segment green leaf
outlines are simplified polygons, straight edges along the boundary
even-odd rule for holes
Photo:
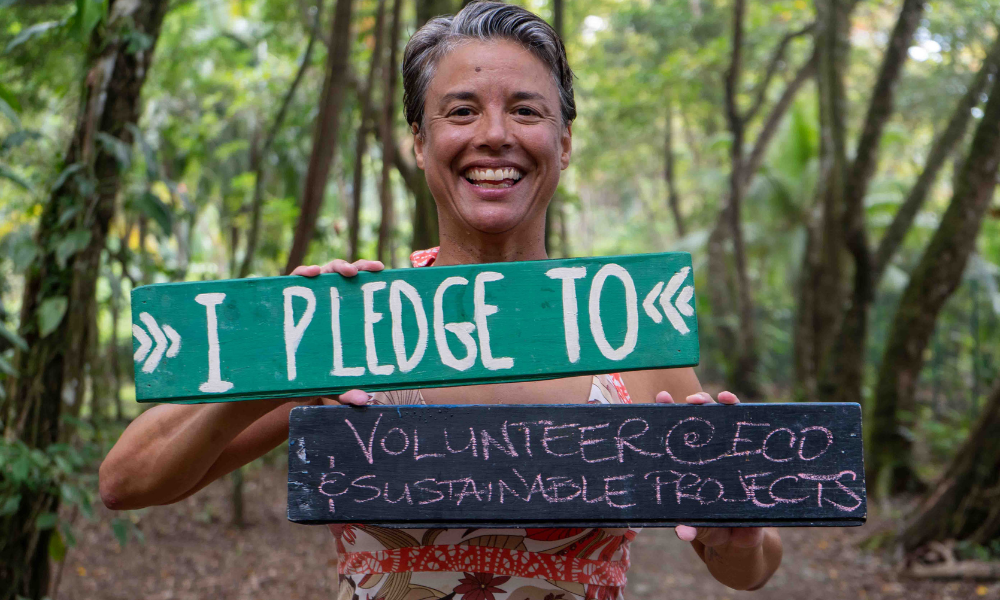
[[[23,238],[14,245],[11,257],[15,272],[25,272],[38,255],[39,248],[36,243],[31,238]]]
[[[57,190],[63,186],[69,177],[83,169],[85,165],[81,163],[74,163],[65,167],[53,184],[52,190]]]
[[[0,155],[20,146],[30,140],[36,140],[42,138],[42,134],[37,131],[29,129],[19,129],[9,135],[0,142]]]
[[[41,530],[45,530],[52,529],[56,525],[58,518],[56,513],[50,512],[40,514],[36,519],[35,524],[36,529]]]
[[[81,250],[87,247],[91,239],[91,230],[74,230],[61,239],[55,247],[56,260],[61,268],[65,268],[67,260]]]
[[[61,533],[58,529],[55,529],[49,539],[48,552],[50,558],[57,562],[62,562],[66,555],[67,549]]]
[[[72,205],[64,210],[60,216],[57,225],[61,227],[67,223],[80,212],[81,208],[79,205]]]
[[[0,325],[0,336],[8,340],[13,345],[24,351],[28,351],[28,347],[26,341],[18,335],[1,324]]]
[[[5,54],[33,38],[41,36],[51,29],[61,26],[64,23],[57,21],[48,21],[31,26],[23,30],[8,43],[3,52]]]
[[[121,171],[127,170],[131,164],[131,148],[121,140],[108,134],[101,132],[96,135],[96,139],[100,142],[105,151],[113,155]]]
[[[7,498],[0,507],[0,516],[7,516],[16,513],[20,505],[21,495],[18,494]]]
[[[20,129],[21,127],[21,122],[16,110],[10,105],[4,97],[0,96],[0,114],[2,114],[14,124],[15,128]]]
[[[31,191],[31,184],[25,179],[3,164],[0,164],[0,179],[6,179],[11,181],[26,191]]]
[[[12,377],[18,377],[19,375],[17,371],[7,360],[0,356],[0,371]]]
[[[11,464],[11,477],[13,482],[17,483],[25,481],[29,474],[31,466],[30,459],[28,456],[22,455]]]
[[[95,2],[95,0],[76,0],[76,11],[72,18],[73,30],[75,37],[82,43],[87,43],[94,27],[104,18],[105,2]]]
[[[145,162],[147,178],[150,182],[160,179],[159,169],[159,165],[154,152],[139,128],[135,124],[129,123],[125,126],[132,134],[135,141],[138,142],[142,150]]]
[[[60,528],[63,534],[66,546],[71,548],[76,546],[77,542],[71,528],[68,524],[64,524]]]
[[[118,518],[112,519],[111,525],[113,532],[121,548],[124,548],[127,542],[127,526],[125,520]]]
[[[17,112],[21,112],[21,106],[15,95],[6,88],[0,82],[0,98],[4,101]],[[0,0],[0,9],[4,6],[4,0]]]
[[[38,312],[38,323],[41,337],[45,337],[56,329],[62,321],[68,306],[68,299],[64,296],[55,296],[44,300],[39,307]]]
[[[169,207],[157,196],[150,191],[146,191],[140,196],[136,198],[133,204],[134,208],[143,214],[157,222],[166,235],[170,235],[172,231],[173,221],[173,214]]]

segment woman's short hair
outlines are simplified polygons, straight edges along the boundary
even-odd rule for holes
[[[404,110],[407,123],[422,126],[424,114],[425,96],[439,60],[459,43],[470,40],[507,40],[519,43],[546,64],[553,75],[559,91],[563,124],[569,124],[576,118],[576,111],[573,90],[573,74],[568,63],[563,43],[552,27],[542,19],[524,8],[499,2],[481,1],[468,4],[453,16],[442,16],[430,20],[411,37],[405,49],[402,64],[404,91]]]

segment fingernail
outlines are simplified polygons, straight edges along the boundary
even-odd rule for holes
[[[366,403],[370,403],[374,402],[375,398],[375,394],[372,393],[368,393]]]

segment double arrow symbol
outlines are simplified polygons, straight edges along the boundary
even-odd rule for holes
[[[690,272],[690,267],[684,267],[669,280],[664,290],[664,282],[659,282],[646,297],[642,305],[648,316],[657,324],[662,322],[663,318],[654,305],[657,297],[664,314],[674,328],[681,334],[687,334],[690,330],[681,315],[689,317],[695,313],[689,302],[693,298],[694,290],[693,286],[686,286],[677,293]],[[676,299],[671,303],[676,293]]]
[[[161,328],[149,313],[144,312],[139,315],[142,322],[146,325],[153,337],[152,341],[140,325],[132,324],[132,333],[139,341],[140,345],[134,354],[134,361],[141,362],[145,359],[142,369],[143,373],[150,373],[157,367],[164,354],[169,358],[176,356],[181,346],[181,337],[171,326],[165,325]],[[155,347],[152,345],[155,339]],[[168,337],[170,344],[168,348]]]

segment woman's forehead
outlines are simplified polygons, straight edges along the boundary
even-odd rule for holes
[[[490,41],[470,40],[461,42],[450,50],[439,60],[428,88],[428,99],[437,102],[459,99],[475,99],[469,97],[500,93],[522,97],[529,95],[539,96],[543,99],[558,102],[558,90],[553,76],[544,62],[516,42],[504,40]]]

